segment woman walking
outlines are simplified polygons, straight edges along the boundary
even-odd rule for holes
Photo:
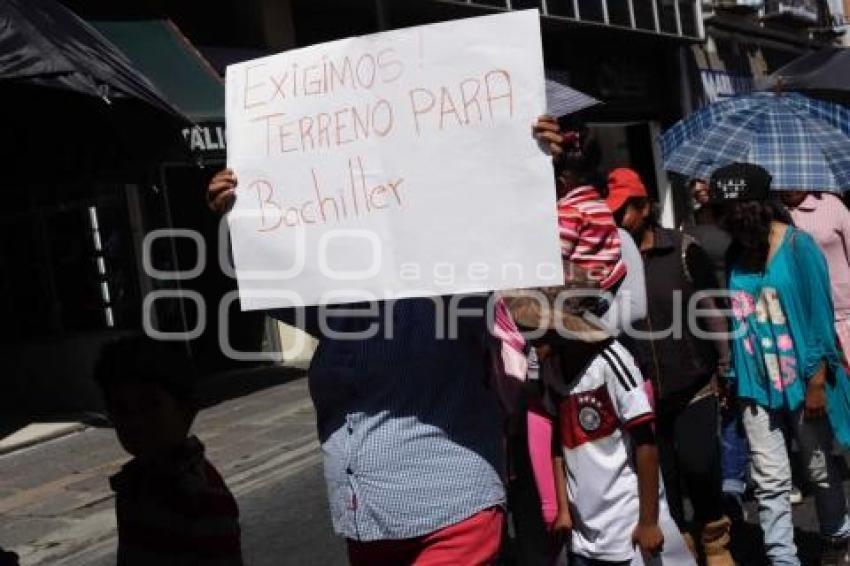
[[[768,200],[771,178],[763,168],[749,164],[735,164],[716,170],[710,181],[712,201],[723,204],[723,224],[734,240],[729,255],[729,284],[733,305],[733,376],[729,384],[741,403],[742,418],[750,445],[752,474],[767,554],[772,565],[800,565],[793,537],[790,495],[792,485],[789,458],[782,430],[785,426],[797,441],[807,473],[815,489],[815,500],[821,532],[834,548],[845,545],[850,533],[850,523],[839,476],[831,460],[833,437],[845,445],[850,444],[850,406],[847,380],[836,345],[828,270],[822,253],[811,236],[792,227],[787,212],[779,202]]]

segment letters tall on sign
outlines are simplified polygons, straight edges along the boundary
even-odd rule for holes
[[[239,179],[236,203],[228,218],[241,303],[244,310],[463,293],[562,284],[555,207],[554,179],[550,159],[532,137],[531,126],[545,107],[544,80],[539,21],[536,11],[524,11],[406,29],[313,46],[227,67],[227,161]]]

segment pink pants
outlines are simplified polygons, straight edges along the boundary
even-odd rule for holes
[[[535,406],[529,408],[527,415],[528,447],[532,470],[541,502],[542,515],[547,528],[554,522],[558,511],[552,459],[552,447],[553,423],[550,416],[545,413],[541,407]]]
[[[504,512],[500,507],[493,507],[480,512],[461,522],[421,537],[399,540],[382,540],[370,542],[347,540],[349,560],[352,566],[453,566],[460,564],[471,566],[487,566],[495,563],[501,546]]]

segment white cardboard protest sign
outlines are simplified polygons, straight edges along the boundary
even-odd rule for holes
[[[228,219],[243,310],[475,292],[563,284],[558,242],[554,182],[550,159],[532,137],[532,123],[545,109],[544,78],[538,12],[522,11],[386,32],[308,47],[228,67],[226,85],[228,164],[238,176],[237,199]]]

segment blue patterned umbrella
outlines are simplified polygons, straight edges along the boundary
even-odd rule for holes
[[[598,100],[574,89],[569,86],[568,76],[563,72],[546,70],[545,87],[547,105],[546,113],[554,117],[558,117],[574,113],[589,107],[600,104]]]
[[[850,109],[840,105],[814,99],[795,93],[756,93],[727,99],[708,106],[676,124],[660,137],[665,169],[693,178],[708,178],[713,170],[733,162],[748,162],[757,164],[768,170],[773,177],[773,188],[777,190],[800,190],[841,192],[850,190]]]

